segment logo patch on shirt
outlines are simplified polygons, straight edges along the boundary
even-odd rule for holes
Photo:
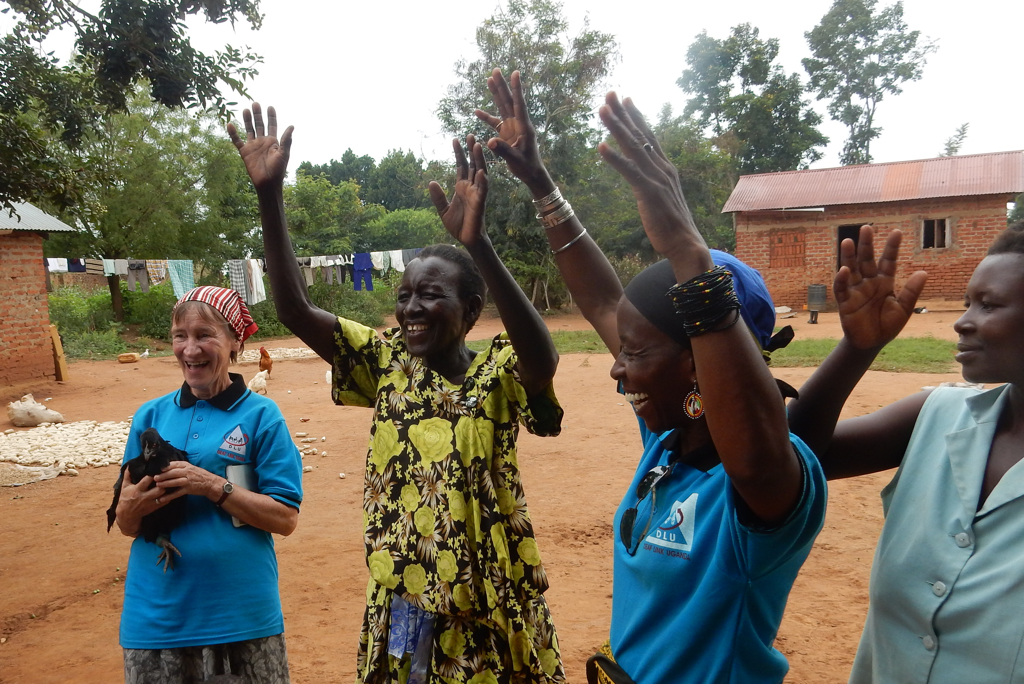
[[[645,546],[650,545],[681,552],[690,552],[694,533],[696,504],[698,497],[698,493],[693,493],[684,501],[676,501],[669,507],[668,512],[656,528],[651,531],[645,539]]]
[[[217,452],[221,455],[227,456],[235,460],[244,461],[246,457],[246,452],[249,436],[243,432],[241,426],[237,425],[234,429],[225,435],[224,440]]]

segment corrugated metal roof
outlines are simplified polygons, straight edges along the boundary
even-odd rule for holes
[[[31,204],[14,202],[16,213],[12,216],[9,210],[0,208],[0,230],[13,230],[51,232],[75,232],[77,229],[44,212]]]
[[[1018,193],[1024,192],[1024,151],[1006,152],[936,158],[913,161],[859,165],[835,168],[772,173],[742,176],[724,206],[723,212],[790,209],[958,196]]]

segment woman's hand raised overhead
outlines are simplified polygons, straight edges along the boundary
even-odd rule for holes
[[[899,293],[893,293],[898,253],[902,235],[897,229],[889,234],[880,258],[876,263],[873,245],[873,232],[870,226],[862,226],[857,246],[849,239],[843,240],[840,249],[841,267],[834,280],[834,292],[845,337],[855,348],[864,350],[882,347],[897,336],[913,313],[914,306],[926,283],[927,275],[924,271],[917,271],[910,276]]]
[[[528,113],[519,70],[511,74],[510,83],[506,81],[500,69],[495,69],[486,81],[498,111],[498,117],[483,110],[475,110],[476,117],[494,128],[497,135],[487,141],[488,148],[505,161],[510,171],[533,190],[536,185],[552,184],[541,159],[536,132]]]
[[[243,119],[246,131],[246,141],[242,141],[234,124],[229,123],[227,128],[231,141],[239,151],[248,173],[257,191],[270,190],[282,187],[286,173],[292,138],[293,127],[289,126],[284,132],[279,141],[277,137],[277,119],[274,107],[269,107],[267,111],[267,128],[265,132],[261,108],[258,103],[253,103],[251,112],[247,108],[243,113]]]
[[[615,92],[606,95],[606,104],[599,109],[600,118],[618,144],[619,150],[615,150],[606,142],[599,143],[598,150],[602,157],[626,179],[634,193],[644,228],[655,250],[669,258],[696,248],[706,253],[707,248],[695,225],[682,193],[675,165],[665,156],[654,134],[647,125],[642,115],[629,98],[621,102]]]
[[[453,146],[457,168],[457,178],[454,192],[450,203],[442,187],[435,181],[431,181],[428,188],[431,198],[446,229],[453,237],[468,248],[486,237],[483,227],[484,214],[488,184],[485,162],[481,145],[477,143],[473,135],[468,135],[466,141],[470,154],[468,161],[465,152],[458,140],[453,140]]]

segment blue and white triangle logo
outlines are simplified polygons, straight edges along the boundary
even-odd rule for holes
[[[675,501],[668,510],[667,514],[660,524],[646,537],[645,542],[663,547],[686,552],[690,551],[694,533],[696,505],[698,498],[698,493],[693,493],[684,502]]]
[[[225,437],[220,449],[226,451],[245,457],[247,444],[249,440],[249,436],[243,433],[240,424],[229,433]]]

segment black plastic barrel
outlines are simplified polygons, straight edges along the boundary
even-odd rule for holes
[[[813,284],[808,286],[807,303],[807,307],[809,311],[820,311],[825,309],[826,305],[826,299],[827,293],[826,286],[821,284]]]

